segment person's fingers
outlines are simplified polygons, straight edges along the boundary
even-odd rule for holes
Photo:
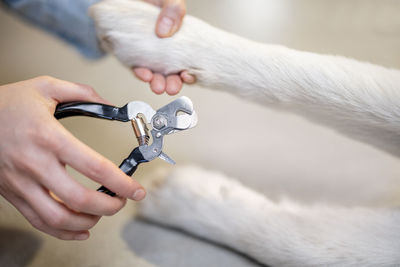
[[[71,231],[55,229],[47,225],[36,213],[30,206],[30,205],[23,200],[15,196],[5,195],[4,196],[28,221],[33,227],[43,232],[62,240],[84,240],[88,239],[90,234],[87,230],[79,231]]]
[[[175,95],[178,94],[182,87],[182,81],[179,75],[168,75],[166,79],[166,90],[167,94],[171,95]]]
[[[45,224],[54,229],[72,231],[85,231],[93,227],[101,217],[75,212],[69,209],[51,197],[48,191],[34,182],[29,178],[25,178],[26,187],[30,189],[19,193],[20,194]]]
[[[43,91],[47,95],[58,102],[58,103],[74,101],[84,101],[105,103],[106,101],[101,97],[97,93],[94,89],[87,85],[77,83],[73,83],[66,81],[61,80],[48,76],[35,77],[35,81],[39,89]]]
[[[163,75],[156,73],[153,76],[153,80],[151,81],[150,86],[153,92],[157,94],[161,94],[165,91],[166,83],[165,78]]]
[[[169,37],[178,31],[182,23],[183,18],[186,13],[186,6],[184,0],[164,0],[163,2],[162,9],[159,16],[157,21],[156,32],[157,35],[162,38]]]
[[[76,211],[99,216],[108,215],[112,215],[119,211],[126,203],[125,199],[118,197],[112,197],[100,192],[94,190],[88,189],[77,182],[76,180],[69,176],[64,167],[58,162],[52,162],[46,170],[45,174],[38,178],[43,185],[53,193],[67,206],[73,210]],[[57,180],[53,178],[57,176]]]
[[[150,70],[146,68],[143,68],[139,67],[137,68],[133,68],[133,71],[136,77],[141,80],[145,82],[150,82],[153,78],[153,72]]]
[[[54,132],[57,142],[50,145],[51,148],[61,162],[70,166],[84,175],[101,184],[122,197],[137,200],[142,200],[145,196],[145,191],[141,185],[135,180],[128,176],[109,160],[107,159],[78,140],[75,137],[59,124],[59,130]]]
[[[188,84],[192,84],[195,83],[196,79],[197,78],[193,75],[189,74],[189,72],[185,70],[180,73],[180,76],[183,82]]]
[[[41,186],[31,177],[32,173],[26,174],[20,173],[17,180],[19,181],[14,188],[13,193],[21,199],[23,199],[46,226],[54,229],[72,231],[85,231],[93,227],[98,221],[100,217],[91,215],[77,213],[67,208],[61,203],[58,202],[52,198],[47,190]],[[42,227],[43,229],[47,228],[38,224],[36,227]]]

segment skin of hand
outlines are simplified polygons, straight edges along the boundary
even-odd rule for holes
[[[183,83],[191,84],[195,82],[195,77],[186,71],[183,71],[178,74],[169,75],[165,77],[161,74],[157,73],[153,73],[150,69],[138,67],[133,69],[134,74],[141,80],[149,83],[152,91],[157,94],[161,94],[165,92],[170,95],[175,95],[179,93],[182,87]],[[185,0],[143,0],[145,1],[161,7],[162,9],[158,18],[156,28],[156,34],[161,38],[166,38],[171,36],[179,30],[186,12]]]
[[[19,212],[36,228],[46,233],[63,240],[86,240],[89,236],[89,229],[93,227],[103,215],[112,215],[119,211],[126,203],[126,198],[140,200],[144,198],[145,192],[141,185],[121,171],[117,166],[78,140],[63,127],[53,116],[57,104],[62,102],[81,101],[107,103],[89,86],[59,80],[51,77],[45,76],[6,85],[0,86],[0,140],[0,194],[20,211]],[[84,187],[69,175],[65,168],[67,164],[84,175],[117,193],[119,197],[111,197],[106,194]]]

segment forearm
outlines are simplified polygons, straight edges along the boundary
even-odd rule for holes
[[[400,129],[400,110],[396,107],[400,107],[400,71],[391,69],[338,56],[323,55],[298,51],[277,45],[264,45],[241,38],[219,30],[216,34],[221,41],[201,50],[212,55],[200,55],[206,59],[196,58],[199,62],[194,70],[199,79],[200,84],[213,88],[219,88],[229,92],[253,98],[260,102],[311,109],[326,110],[339,116],[350,116],[354,119],[364,120],[372,111],[374,114],[373,123],[393,123],[394,118]]]
[[[2,0],[11,10],[30,22],[56,35],[74,46],[85,56],[91,58],[96,58],[101,57],[104,53],[99,46],[93,22],[91,18],[87,14],[89,6],[99,1],[100,0],[80,0],[58,1],[28,0]]]
[[[354,138],[371,143],[385,150],[398,155],[400,141],[400,71],[386,68],[337,56],[322,55],[294,50],[279,45],[265,45],[242,39],[233,35],[219,32],[219,49],[211,47],[207,52],[213,54],[208,62],[200,63],[201,67],[194,70],[200,84],[212,88],[218,88],[265,105],[271,106],[293,111],[309,118],[314,121],[328,125]]]

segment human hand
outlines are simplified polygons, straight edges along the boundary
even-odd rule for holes
[[[139,200],[145,197],[145,191],[137,182],[126,175],[114,164],[78,140],[63,127],[53,116],[57,103],[76,101],[105,102],[93,89],[88,86],[68,82],[49,77],[39,77],[33,79],[12,84],[0,86],[0,140],[0,194],[20,211],[25,218],[36,228],[55,237],[66,240],[83,240],[89,237],[89,229],[95,225],[102,215],[113,215],[123,207],[127,198]],[[84,175],[117,193],[120,197],[112,197],[81,185],[66,172],[65,165],[70,166]]]
[[[149,82],[152,91],[157,94],[161,94],[165,92],[170,95],[175,95],[179,93],[184,83],[191,84],[195,82],[195,77],[186,71],[182,71],[181,73],[165,76],[159,73],[154,73],[148,68],[137,67],[133,69],[134,74],[141,80],[145,82]],[[178,31],[181,25],[186,12],[185,0],[143,0],[145,1],[161,7],[162,9],[157,20],[156,30],[156,34],[161,38],[171,37],[174,33]]]

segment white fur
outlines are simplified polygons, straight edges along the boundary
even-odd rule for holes
[[[213,241],[226,245],[244,253],[263,263],[274,266],[398,266],[400,262],[400,212],[396,210],[374,210],[366,208],[344,208],[328,206],[303,206],[286,199],[276,204],[264,196],[221,174],[203,170],[194,167],[178,168],[166,177],[160,175],[149,182],[146,188],[151,188],[146,200],[141,203],[140,215],[163,224],[180,228]]]
[[[139,2],[124,0],[106,0],[91,8],[91,13],[96,22],[99,36],[106,48],[113,52],[122,63],[130,67],[135,66],[147,67],[164,74],[177,73],[185,69],[196,76],[199,84],[212,88],[221,89],[265,105],[291,110],[335,128],[359,140],[367,142],[396,155],[400,155],[400,71],[390,69],[337,56],[320,55],[292,50],[281,46],[256,43],[217,29],[191,16],[187,16],[180,31],[171,38],[161,39],[155,36],[154,27],[159,10],[153,6]],[[400,264],[400,212],[396,210],[349,209],[334,207],[304,207],[288,201],[277,204],[235,182],[220,175],[193,169],[185,169],[174,174],[154,188],[143,205],[142,215],[165,224],[176,226],[237,249],[266,264],[293,266],[303,265],[370,266],[392,266]]]

